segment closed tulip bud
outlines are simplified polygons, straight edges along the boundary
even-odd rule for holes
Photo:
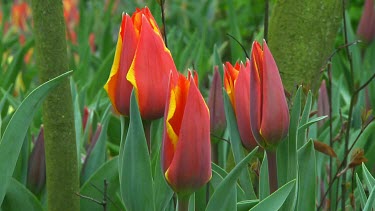
[[[211,133],[216,134],[214,135],[220,136],[222,135],[225,129],[226,125],[226,120],[224,106],[222,90],[222,81],[220,77],[220,74],[218,70],[218,66],[214,66],[214,73],[210,89],[208,101],[208,105],[210,113],[210,123]]]
[[[143,9],[138,9],[131,17],[127,14],[123,15],[114,60],[109,79],[104,87],[108,94],[114,108],[118,113],[129,116],[130,95],[133,88],[134,88],[140,111],[142,118],[150,120],[159,118],[163,116],[164,109],[167,96],[167,91],[169,78],[169,74],[172,70],[174,76],[177,77],[177,71],[170,52],[165,45],[159,29],[149,9],[146,7]]]
[[[44,148],[44,132],[43,125],[40,130],[39,134],[36,140],[32,151],[29,157],[28,165],[27,184],[28,187],[33,193],[38,194],[42,191],[45,185],[46,179],[45,153]]]
[[[169,87],[169,93],[165,110],[165,116],[162,152],[162,166],[166,180],[175,192],[183,195],[187,195],[195,191],[207,183],[211,177],[211,162],[210,139],[210,118],[208,108],[198,88],[196,79],[189,73],[188,79],[179,73],[177,81],[170,80]]]
[[[237,121],[239,131],[242,143],[248,150],[255,148],[257,144],[253,135],[251,131],[250,124],[250,66],[248,60],[245,67],[243,64],[237,63],[233,66],[227,62],[224,67],[225,74],[224,77],[224,86],[229,97],[232,105],[234,109]]]
[[[366,0],[365,3],[362,15],[357,29],[357,33],[359,37],[367,42],[371,42],[375,37],[375,7],[374,0]]]
[[[266,149],[274,149],[281,140],[287,135],[289,126],[289,112],[283,86],[276,63],[265,41],[263,43],[263,51],[260,44],[256,40],[253,44],[251,56],[250,79],[250,122],[252,131],[255,138],[259,145],[260,145]]]

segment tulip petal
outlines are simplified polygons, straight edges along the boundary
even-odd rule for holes
[[[251,113],[250,118],[250,122],[252,133],[254,137],[258,144],[264,147],[264,141],[259,131],[260,131],[262,113],[261,108],[262,99],[261,88],[261,65],[259,61],[263,61],[262,57],[263,53],[260,44],[254,41],[252,48],[251,58],[250,65],[251,63],[250,70],[250,111]]]
[[[134,56],[137,43],[137,40],[134,29],[133,24],[129,15],[125,14],[122,19],[122,22],[120,30],[116,47],[115,58],[111,70],[110,76],[107,82],[104,87],[108,94],[114,108],[116,112],[125,115],[129,115],[130,96],[133,86],[126,79],[126,74],[127,74],[131,64]]]
[[[190,79],[190,84],[185,107],[183,114],[179,137],[175,153],[171,164],[165,173],[166,179],[172,187],[177,188],[179,192],[190,192],[196,190],[209,181],[211,177],[211,166],[210,143],[210,130],[209,126],[210,122],[209,113],[207,106],[197,87],[192,79]]]
[[[235,104],[236,108],[235,109],[238,113],[237,115],[236,113],[238,128],[241,138],[243,145],[248,149],[254,149],[257,145],[253,135],[250,128],[250,89],[250,63],[247,59],[246,68],[242,63],[241,65],[237,80],[236,81],[234,89],[235,89],[235,100],[236,98]]]
[[[145,15],[142,14],[142,21],[138,44],[132,64],[127,75],[128,81],[134,86],[142,118],[147,119],[154,119],[162,117],[167,96],[167,91],[169,78],[168,78],[170,71],[177,72],[175,65],[169,50],[165,46],[162,37],[152,27]],[[177,73],[172,75],[176,77]],[[139,24],[135,22],[134,25]]]
[[[235,96],[234,91],[235,93],[234,86],[236,85],[234,85],[238,77],[240,67],[238,62],[235,66],[234,68],[229,62],[225,62],[227,63],[224,66],[224,86],[233,107],[235,110]]]
[[[164,130],[164,137],[162,158],[163,162],[163,168],[164,172],[166,171],[172,161],[174,153],[176,149],[178,139],[181,127],[184,109],[185,109],[187,93],[188,93],[189,85],[188,81],[183,75],[179,74],[179,77],[177,81],[174,81],[171,72],[170,76],[171,82],[170,80],[169,89],[170,91],[168,95],[168,99],[165,110],[165,126],[166,130]]]
[[[260,130],[260,132],[268,144],[274,144],[280,141],[287,134],[289,125],[289,112],[280,75],[274,59],[266,43],[264,41],[263,46],[264,58],[263,63],[264,67],[263,71],[262,86],[263,99],[262,106],[262,120]]]
[[[222,88],[222,82],[218,68],[218,66],[214,66],[214,72],[212,80],[212,83],[210,87],[208,102],[208,106],[210,111],[210,121],[211,133],[218,135],[222,134],[226,126],[226,120],[224,106]]]

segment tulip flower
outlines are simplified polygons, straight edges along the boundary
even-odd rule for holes
[[[361,38],[367,42],[371,42],[375,37],[375,7],[374,0],[366,0],[365,3],[362,15],[357,29],[357,33],[359,36]]]
[[[45,185],[46,181],[46,173],[44,143],[44,131],[43,126],[41,126],[38,137],[35,141],[35,143],[32,151],[29,157],[28,166],[27,183],[27,187],[35,194],[40,194],[42,191]]]
[[[165,45],[159,29],[149,9],[146,7],[143,9],[138,9],[131,17],[127,14],[123,15],[114,60],[109,78],[104,88],[107,92],[114,108],[116,112],[127,116],[129,115],[130,95],[133,88],[134,88],[140,111],[142,118],[150,120],[162,117],[167,97],[167,91],[170,71],[173,72],[174,77],[177,77],[177,71],[170,52]]]
[[[216,134],[214,135],[220,136],[222,135],[226,127],[226,120],[224,106],[222,91],[222,82],[218,68],[218,66],[214,66],[214,73],[210,89],[208,101],[208,105],[210,113],[210,121],[211,133]]]
[[[201,187],[209,181],[211,177],[211,163],[210,140],[210,118],[208,108],[197,86],[197,78],[192,76],[190,72],[187,80],[184,75],[179,74],[176,81],[170,79],[169,88],[170,91],[167,100],[164,117],[164,128],[162,152],[162,166],[166,180],[175,192],[179,195],[188,195]]]
[[[242,143],[249,151],[258,145],[257,144],[251,131],[250,124],[250,65],[248,60],[245,67],[243,64],[237,63],[233,66],[227,62],[224,67],[225,72],[224,79],[224,86],[228,95],[235,112],[236,117],[239,131]]]
[[[266,149],[272,149],[287,135],[289,126],[289,112],[287,102],[285,97],[284,90],[277,66],[275,61],[265,41],[263,43],[263,51],[260,44],[256,40],[253,44],[251,56],[250,79],[250,123],[253,135],[258,143],[260,145]]]

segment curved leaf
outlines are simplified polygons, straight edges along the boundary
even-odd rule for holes
[[[10,180],[16,164],[25,136],[33,118],[34,114],[38,109],[43,101],[50,91],[54,89],[63,79],[70,75],[71,75],[72,71],[69,71],[43,84],[38,87],[27,96],[16,110],[7,126],[0,143],[0,160],[8,162],[0,162],[0,178],[2,178],[0,181],[0,205],[4,198],[6,189]]]
[[[294,179],[283,186],[276,191],[272,194],[263,200],[261,201],[255,206],[251,209],[249,210],[254,211],[275,210],[277,210],[282,206],[286,199],[289,195],[292,189],[295,185],[296,179]]]

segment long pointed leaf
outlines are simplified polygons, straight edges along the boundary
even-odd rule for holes
[[[27,96],[16,110],[7,126],[0,143],[0,160],[5,162],[0,162],[0,205],[4,198],[6,189],[10,181],[13,172],[27,131],[35,113],[38,109],[43,101],[50,91],[54,89],[63,79],[70,75],[71,75],[72,71],[69,71],[45,83],[38,87]]]
[[[357,188],[359,192],[360,203],[362,208],[366,207],[365,206],[366,200],[367,202],[367,197],[365,193],[364,189],[361,182],[360,181],[360,180],[357,173],[356,174],[356,180]]]
[[[206,208],[206,211],[229,210],[236,210],[236,200],[232,201],[233,197],[232,198],[233,194],[228,194],[228,190],[233,190],[233,187],[234,189],[236,184],[235,184],[237,180],[244,168],[246,168],[247,164],[252,157],[256,152],[259,148],[257,147],[252,151],[240,162],[236,165],[214,192]],[[229,193],[236,193],[235,191]],[[235,197],[234,197],[235,200],[237,198]]]
[[[122,168],[122,172],[120,176],[121,194],[124,203],[127,210],[154,210],[154,197],[153,182],[151,168],[151,163],[150,159],[142,122],[139,111],[135,95],[133,90],[131,97],[130,114],[130,122],[128,131],[125,142],[123,151],[119,161]]]
[[[36,197],[23,185],[16,180],[17,179],[12,178],[7,189],[6,195],[4,200],[1,206],[0,210],[20,210],[37,211],[41,211],[43,210],[42,206]]]
[[[295,185],[296,180],[294,179],[283,186],[276,191],[265,199],[261,201],[255,206],[251,209],[249,210],[254,211],[275,210],[278,210],[283,204],[290,193],[292,189]]]
[[[259,184],[259,200],[263,200],[264,199],[269,195],[270,195],[269,177],[268,168],[268,161],[266,152],[264,152],[264,158],[261,165],[260,169]]]
[[[297,194],[297,205],[296,210],[314,210],[316,198],[315,189],[316,191],[316,163],[314,145],[312,140],[299,149],[298,154],[298,178],[297,182],[298,184],[297,189],[298,187]]]
[[[231,146],[231,147],[236,165],[237,164],[245,157],[243,150],[243,147],[241,141],[240,135],[238,131],[238,128],[236,118],[227,94],[224,90],[223,94],[224,98],[225,111],[227,123],[228,127],[229,125],[229,130]],[[239,180],[240,181],[240,185],[245,192],[247,199],[256,199],[255,193],[252,184],[250,175],[248,170],[246,168],[242,170]]]

